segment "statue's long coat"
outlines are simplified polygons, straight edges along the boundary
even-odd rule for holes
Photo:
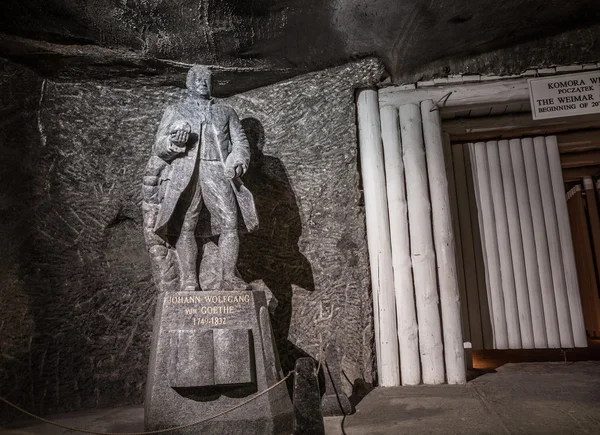
[[[191,182],[200,154],[200,138],[217,146],[219,157],[225,167],[240,162],[248,166],[250,161],[250,151],[248,142],[235,111],[231,107],[210,102],[206,111],[202,113],[199,108],[187,99],[166,108],[157,131],[154,149],[155,154],[169,164],[161,176],[159,195],[160,207],[154,228],[154,232],[165,239],[175,219],[181,219],[181,216],[175,216],[175,212],[184,192]],[[239,180],[233,180],[231,186],[237,199],[240,212],[242,228],[251,232],[259,226],[253,196]],[[186,122],[192,127],[186,153],[174,156],[169,150],[170,136],[174,124]],[[199,222],[201,226],[210,226],[210,228],[200,228],[203,235],[216,235],[220,233],[219,223],[211,219],[210,222]]]

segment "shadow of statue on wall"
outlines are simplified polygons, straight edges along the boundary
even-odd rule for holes
[[[259,219],[259,230],[242,236],[240,250],[238,269],[243,279],[247,282],[262,280],[278,300],[278,305],[272,316],[272,323],[284,373],[294,369],[295,360],[308,355],[287,340],[292,314],[292,289],[294,285],[313,292],[315,288],[311,265],[305,256],[299,251],[298,242],[302,233],[302,224],[296,198],[283,164],[279,158],[263,154],[264,138],[264,130],[261,123],[255,118],[245,118],[241,122],[249,142],[252,154],[250,167],[244,178],[244,182],[253,194]]]

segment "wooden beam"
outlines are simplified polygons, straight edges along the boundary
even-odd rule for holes
[[[471,333],[471,329],[469,315],[469,306],[466,280],[464,267],[463,240],[470,236],[462,233],[460,226],[460,218],[458,194],[457,177],[464,177],[464,163],[461,175],[455,174],[454,167],[454,160],[452,155],[453,149],[451,146],[449,135],[445,134],[443,137],[444,142],[443,146],[445,155],[446,171],[448,179],[448,188],[450,200],[451,213],[453,218],[453,228],[455,236],[457,268],[457,274],[458,278],[461,302],[461,321],[464,341],[469,342],[473,341]],[[478,340],[477,349],[482,349],[481,340]],[[477,317],[479,311],[477,306]],[[480,327],[477,333],[480,334]],[[467,190],[465,185],[464,191]]]
[[[514,283],[515,289],[521,340],[523,349],[531,349],[535,348],[533,326],[525,265],[524,245],[519,217],[518,199],[513,168],[511,158],[509,141],[502,140],[498,142],[498,147],[502,177],[502,181],[504,188],[504,201],[506,205],[506,210],[510,248],[510,252],[512,259],[512,264],[514,275]]]
[[[563,169],[563,178],[565,183],[572,182],[581,182],[585,177],[589,177],[596,176],[600,174],[600,166],[586,166],[584,167],[579,167],[573,168]]]
[[[477,171],[473,148],[473,144],[463,144],[459,149],[459,154],[463,157],[464,179],[466,196],[461,203],[464,213],[460,218],[462,227],[464,219],[467,224],[465,231],[470,233],[471,238],[470,243],[471,250],[468,254],[471,261],[465,265],[465,273],[469,272],[474,280],[468,288],[469,306],[470,325],[477,324],[477,315],[481,323],[481,329],[483,345],[482,349],[495,349],[492,317],[493,311],[487,289],[491,288],[486,270],[485,241],[484,242],[482,217],[478,210],[479,199],[480,195],[477,180]],[[470,310],[477,306],[478,304],[479,310],[474,312]],[[472,328],[472,337],[476,335]],[[473,346],[477,342],[472,340]],[[456,172],[460,171],[460,165]]]
[[[559,134],[557,136],[559,151],[562,154],[567,153],[584,152],[596,150],[600,150],[600,131],[578,131]]]
[[[429,185],[432,207],[433,236],[436,255],[444,347],[446,378],[448,384],[466,384],[466,374],[464,358],[464,348],[461,324],[461,303],[459,294],[455,244],[448,189],[448,181],[445,166],[440,116],[439,112],[430,110],[435,106],[432,100],[426,100],[421,103],[421,114]]]
[[[598,207],[593,180],[589,177],[584,177],[583,183],[586,194],[586,199],[588,207],[588,215],[594,249],[595,253],[600,253],[600,216],[598,211]],[[596,255],[596,265],[597,269],[600,269],[600,256]]]
[[[359,145],[365,202],[365,208],[367,232],[367,239],[370,261],[377,362],[380,386],[400,386],[400,374],[396,314],[389,221],[380,117],[377,99],[377,91],[373,89],[362,89],[357,94],[357,107],[359,138]]]
[[[498,240],[494,210],[494,205],[492,201],[492,190],[486,143],[478,142],[473,145],[474,151],[475,177],[478,190],[478,204],[481,216],[482,237],[485,248],[485,253],[491,309],[491,315],[493,323],[494,349],[508,349],[509,345],[504,298],[502,292],[502,282],[500,257],[498,245]]]
[[[594,256],[596,261],[596,270],[600,269],[600,245],[600,216],[598,210],[598,203],[595,194],[596,190],[593,181],[590,177],[586,177],[583,181],[584,188],[586,194],[585,198],[587,203],[587,212],[589,221],[589,225],[593,250],[596,255]],[[589,302],[597,306],[593,298]],[[597,288],[595,294],[597,297]]]
[[[562,168],[573,168],[589,166],[600,165],[600,149],[595,151],[591,151],[575,153],[570,153],[561,155],[560,158]]]
[[[547,348],[548,344],[540,278],[535,241],[535,230],[527,180],[526,169],[521,139],[511,139],[509,143],[510,152],[515,184],[518,207],[518,211],[524,256],[524,261],[527,283],[527,288],[531,313],[535,348]]]
[[[544,318],[546,327],[547,343],[549,348],[560,348],[559,324],[553,287],[553,282],[551,262],[544,215],[544,212],[541,189],[537,166],[533,139],[529,138],[525,138],[521,140],[521,149],[525,166],[527,185],[532,216],[534,238],[536,247],[537,263],[537,270],[540,276],[540,284],[544,313]]]
[[[408,209],[406,197],[405,174],[402,158],[402,149],[399,126],[398,111],[395,107],[387,107],[380,110],[385,169],[390,227],[390,234],[397,316],[397,325],[399,344],[401,380],[402,385],[418,385],[421,381],[417,319],[410,253],[410,244],[408,214]]]
[[[556,136],[550,136],[545,139],[549,164],[550,176],[554,198],[558,226],[559,238],[561,248],[564,267],[567,296],[570,314],[572,332],[575,347],[587,347],[586,333],[582,311],[581,301],[571,231],[569,221],[569,216],[565,194],[565,190],[560,161],[557,140]]]
[[[565,278],[564,263],[560,240],[558,220],[548,157],[545,137],[534,137],[534,148],[540,187],[543,212],[551,267],[552,285],[554,293],[555,305],[558,319],[560,343],[562,348],[570,348],[574,347],[573,331]]]
[[[410,243],[419,333],[419,345],[421,358],[422,378],[424,384],[441,384],[445,381],[444,367],[443,346],[437,286],[436,259],[432,230],[432,220],[422,123],[420,107],[414,104],[401,106],[399,110],[408,207]]]
[[[524,136],[547,135],[576,130],[600,128],[600,115],[590,115],[575,117],[540,120],[534,121],[529,113],[500,116],[495,116],[475,118],[459,118],[443,122],[443,130],[450,135],[453,142],[463,142],[496,139],[512,138]],[[581,137],[573,136],[565,136],[565,147],[574,146],[568,144],[581,141]],[[559,137],[559,148],[562,141]],[[573,152],[579,150],[575,148]]]
[[[486,143],[489,173],[495,223],[498,250],[500,263],[501,283],[500,285],[504,301],[505,316],[507,325],[508,341],[508,347],[511,349],[522,349],[522,344],[519,317],[511,249],[509,234],[508,220],[500,161],[499,150],[497,141],[491,141]]]
[[[398,107],[404,104],[417,104],[424,100],[431,99],[441,108],[442,112],[447,109],[460,107],[466,110],[501,104],[523,103],[521,104],[529,104],[529,92],[527,79],[520,78],[511,80],[502,80],[495,82],[487,82],[463,84],[444,86],[423,87],[416,90],[402,90],[398,87],[394,86],[380,89],[379,94],[380,103],[382,107],[390,105]]]
[[[595,270],[595,257],[592,248],[591,236],[588,227],[588,221],[585,209],[581,186],[578,184],[569,191],[567,201],[571,226],[578,277],[579,284],[585,323],[589,335],[594,336],[600,333],[600,300],[598,296],[597,280]]]

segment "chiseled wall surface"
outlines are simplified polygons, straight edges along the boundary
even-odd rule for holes
[[[12,275],[0,275],[3,298],[0,308],[3,328],[1,332],[0,381],[3,395],[32,411],[42,413],[141,401],[148,361],[148,345],[154,305],[152,284],[140,226],[139,183],[162,98],[158,90],[130,89],[126,82],[121,89],[92,84],[58,84],[46,82],[42,99],[39,92],[42,85],[36,85],[35,118],[10,130],[35,131],[38,135],[36,141],[18,143],[28,151],[21,159],[28,160],[28,176],[7,190],[9,196],[17,197],[21,191],[35,190],[35,196],[29,199],[16,198],[14,205],[20,209],[10,220],[16,225],[23,216],[27,218],[26,228],[14,230],[7,240],[16,239],[13,255],[1,265],[14,270]],[[12,330],[14,324],[29,337],[5,349],[7,327]],[[14,416],[5,407],[0,412],[6,419]],[[20,301],[18,317],[13,308],[15,301]],[[6,281],[12,290],[7,294],[5,289]]]
[[[42,149],[38,121],[38,110],[42,81],[29,70],[0,60],[0,93],[3,103],[0,109],[0,395],[10,398],[18,398],[21,403],[31,404],[34,392],[31,387],[31,380],[35,376],[31,361],[39,344],[36,331],[39,327],[34,318],[35,313],[43,307],[31,303],[35,296],[29,292],[24,281],[25,272],[22,266],[23,256],[23,247],[30,243],[35,217],[35,205],[44,202],[46,197],[45,168],[38,165],[38,156]],[[13,414],[3,405],[0,409],[0,416]]]
[[[478,55],[454,56],[419,66],[395,77],[394,83],[399,84],[415,83],[419,81],[458,75],[497,75],[502,76],[520,74],[526,71],[552,67],[560,65],[586,64],[600,62],[600,25],[592,25],[546,37],[538,38],[494,50]]]
[[[0,88],[9,93],[16,115],[7,107],[0,126],[0,152],[3,180],[0,201],[2,244],[0,270],[0,383],[3,395],[28,409],[40,413],[142,402],[149,354],[149,345],[156,295],[142,234],[140,184],[158,122],[165,106],[181,95],[181,88],[142,86],[132,79],[114,83],[45,83],[41,98],[42,80],[20,68],[3,63],[0,68]],[[280,301],[273,321],[285,371],[293,368],[294,359],[302,355],[325,356],[338,388],[350,395],[355,379],[373,382],[373,332],[366,236],[360,188],[355,121],[354,88],[375,83],[383,72],[379,63],[370,60],[311,74],[230,98],[227,102],[237,110],[254,149],[254,164],[244,179],[256,197],[261,229],[242,238],[239,271],[247,281],[263,279]],[[0,411],[2,421],[17,416],[4,407]]]

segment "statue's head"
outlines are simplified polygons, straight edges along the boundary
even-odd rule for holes
[[[206,66],[196,65],[189,70],[186,81],[186,85],[189,91],[195,96],[203,98],[209,98],[212,91],[212,73]]]

